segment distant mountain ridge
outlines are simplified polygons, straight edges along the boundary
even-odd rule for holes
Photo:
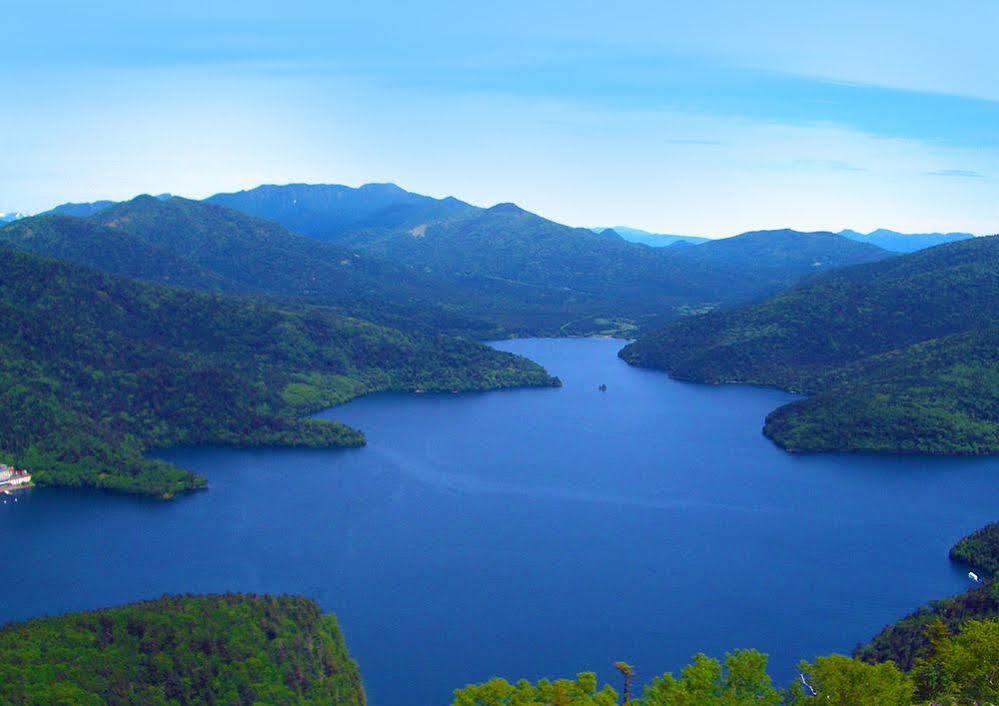
[[[18,212],[10,212],[6,213],[0,213],[0,224],[8,223],[28,217],[27,214],[22,213]]]
[[[407,191],[392,183],[364,184],[356,189],[341,185],[317,184],[266,185],[235,193],[222,193],[209,197],[206,201],[226,206],[245,213],[277,222],[295,232],[322,240],[332,240],[346,231],[369,227],[401,227],[473,211],[474,207],[452,197],[437,199]]]
[[[599,227],[590,229],[595,232],[600,233],[610,230],[625,240],[654,247],[667,247],[680,242],[692,244],[701,244],[709,241],[711,239],[702,237],[655,233],[625,226]]]
[[[903,233],[886,229],[878,229],[867,233],[863,233],[849,229],[839,231],[840,235],[859,242],[869,243],[890,251],[899,252],[912,252],[942,244],[973,238],[973,234],[960,232],[940,233]]]

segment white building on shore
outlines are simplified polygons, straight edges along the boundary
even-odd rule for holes
[[[20,470],[8,465],[0,464],[0,491],[13,490],[31,485],[32,479],[31,475],[25,470]]]

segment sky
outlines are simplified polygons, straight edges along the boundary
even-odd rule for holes
[[[841,1],[558,2],[370,2],[311,1],[173,2],[12,0],[0,16],[0,210],[33,213],[60,203],[168,192],[195,198],[272,183],[391,183],[437,197],[453,195],[484,207],[508,200],[560,222],[584,226],[626,225],[659,232],[719,236],[760,228],[999,232],[999,53],[993,49],[999,2]]]

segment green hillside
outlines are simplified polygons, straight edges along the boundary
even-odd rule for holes
[[[359,670],[349,655],[335,616],[322,614],[315,602],[296,597],[229,594],[214,596],[167,596],[153,601],[14,624],[0,628],[0,702],[11,705],[44,706],[218,704],[297,704],[363,706],[366,700]]]
[[[779,410],[769,417],[765,432],[790,450],[902,451],[932,453],[993,453],[999,451],[999,388],[995,326],[999,326],[999,236],[961,241],[882,261],[838,270],[816,277],[755,305],[683,319],[622,349],[621,357],[632,364],[668,370],[676,378],[713,383],[737,382],[776,386],[817,395]]]
[[[449,331],[485,337],[498,334],[496,327],[456,312],[465,302],[453,288],[408,269],[292,233],[275,224],[216,205],[176,198],[162,199],[144,196],[105,208],[88,220],[53,215],[30,218],[0,229],[0,242],[30,252],[86,265],[113,274],[165,284],[194,288],[285,297],[338,308],[341,313],[388,325],[426,332]]]
[[[458,339],[404,333],[333,314],[327,309],[298,307],[139,283],[13,251],[3,251],[5,270],[0,296],[0,459],[29,468],[39,484],[82,485],[163,496],[204,485],[204,479],[142,456],[150,448],[186,443],[329,446],[362,444],[362,434],[338,424],[300,419],[302,415],[374,390],[467,390],[556,383],[542,368],[522,358]]]
[[[999,327],[929,340],[897,351],[868,358],[820,378],[821,392],[813,397],[780,408],[768,416],[763,431],[779,445],[791,451],[831,451],[836,450],[964,455],[999,453]]]

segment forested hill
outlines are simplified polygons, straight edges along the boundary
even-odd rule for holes
[[[295,704],[363,706],[366,702],[359,669],[349,655],[335,616],[322,614],[316,603],[299,597],[229,594],[214,596],[167,596],[153,601],[8,625],[0,629],[0,703],[15,705],[62,704],[74,706],[200,704]]]
[[[798,450],[899,450],[938,453],[982,453],[999,451],[999,386],[994,327],[999,326],[999,236],[962,241],[879,262],[830,272],[754,305],[682,320],[623,349],[620,356],[633,364],[666,369],[678,378],[709,382],[740,382],[776,386],[820,394],[813,399],[779,410],[768,421],[766,432],[787,448]]]
[[[805,277],[842,267],[887,259],[891,255],[886,251],[873,245],[857,242],[829,232],[803,232],[786,229],[748,232],[734,237],[712,240],[695,247],[672,248],[668,251],[671,258],[683,263],[688,268],[711,268],[737,273],[751,274],[754,279],[753,288],[757,291],[773,292],[791,285]]]
[[[281,226],[219,206],[179,198],[161,199],[142,195],[130,201],[106,207],[90,219],[53,215],[29,218],[0,229],[0,242],[25,251],[89,266],[113,274],[189,288],[280,296],[337,308],[343,313],[384,324],[428,332],[447,331],[486,337],[499,333],[496,326],[455,311],[466,304],[453,287],[411,270],[289,232]]]
[[[32,470],[39,484],[83,485],[164,496],[204,485],[202,478],[142,456],[149,448],[184,443],[218,443],[238,445],[356,445],[364,442],[361,434],[338,424],[299,419],[303,415],[369,391],[389,389],[468,390],[557,383],[541,368],[528,360],[474,343],[437,336],[411,335],[333,314],[327,309],[290,306],[140,283],[4,249],[4,285],[0,290],[0,459]]]

